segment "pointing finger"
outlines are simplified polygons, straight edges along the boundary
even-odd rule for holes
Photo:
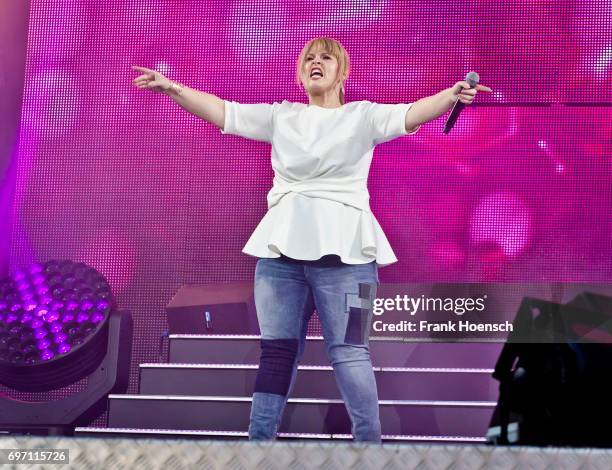
[[[135,70],[146,73],[153,73],[154,71],[145,67],[135,66],[130,67],[134,70]]]
[[[480,91],[483,91],[492,92],[492,89],[486,86],[482,85],[477,85],[476,89]]]
[[[134,82],[143,80],[148,79],[149,79],[149,75],[145,74],[139,76],[133,80]]]

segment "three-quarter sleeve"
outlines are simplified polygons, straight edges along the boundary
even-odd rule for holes
[[[406,114],[411,107],[413,103],[384,104],[378,103],[369,103],[368,112],[368,120],[371,132],[373,143],[375,145],[389,141],[401,136],[416,133],[420,127],[415,128],[412,132],[408,133],[405,128]]]
[[[220,130],[222,134],[231,134],[259,141],[271,143],[273,132],[273,116],[276,103],[271,104],[265,103],[245,104],[232,101],[224,100],[225,104],[225,114],[224,127]]]

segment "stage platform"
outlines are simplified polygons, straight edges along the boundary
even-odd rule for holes
[[[200,440],[188,439],[112,438],[37,436],[1,436],[0,449],[69,449],[70,464],[66,465],[40,465],[6,464],[2,468],[63,469],[119,469],[142,470],[165,469],[172,470],[211,469],[324,469],[329,470],[368,469],[403,470],[407,469],[432,470],[449,469],[460,470],[497,469],[597,469],[606,470],[612,467],[612,449],[586,449],[519,447],[500,447],[481,445],[413,444],[386,444],[378,445],[347,442],[302,441],[251,442],[243,440]]]

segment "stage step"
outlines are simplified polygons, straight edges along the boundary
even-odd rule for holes
[[[155,429],[119,428],[77,427],[75,431],[75,436],[101,437],[119,437],[132,438],[136,437],[153,438],[191,439],[242,440],[249,438],[247,432],[216,431],[210,430],[189,430]],[[486,442],[485,437],[447,436],[394,435],[383,435],[381,439],[385,442],[397,442],[455,444],[482,444]],[[332,439],[345,441],[352,440],[352,435],[340,434],[279,433],[278,440],[327,440]]]
[[[497,400],[499,383],[492,378],[493,369],[439,368],[386,368],[374,367],[380,400],[472,400],[476,401]],[[234,397],[249,396],[253,393],[258,366],[249,364],[166,364],[145,363],[140,365],[140,394],[151,395],[230,396]],[[341,395],[336,384],[332,366],[298,366],[298,372],[292,396],[298,397],[340,399]]]
[[[504,343],[490,342],[449,343],[433,342],[411,342],[379,337],[370,337],[370,353],[373,365],[377,367],[390,367],[493,368]],[[204,335],[172,334],[169,338],[168,363],[204,363],[258,364],[260,355],[260,335]],[[308,336],[301,365],[329,365],[322,336]]]
[[[152,395],[130,395],[110,394],[109,400],[108,426],[112,428],[183,429],[234,431],[245,431],[248,427],[251,404],[251,397]],[[496,402],[489,401],[441,401],[419,400],[379,400],[382,432],[389,435],[433,435],[484,437]],[[297,433],[350,434],[350,423],[343,401],[335,399],[317,399],[289,398],[279,431]]]

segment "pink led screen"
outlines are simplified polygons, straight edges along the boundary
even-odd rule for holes
[[[400,261],[380,270],[380,282],[593,280],[612,280],[612,1],[452,1],[106,0],[32,0],[25,89],[19,147],[11,264],[13,268],[38,260],[62,258],[84,261],[100,270],[110,281],[120,305],[133,311],[135,322],[133,376],[137,377],[137,363],[158,361],[159,333],[166,328],[165,306],[180,285],[252,280],[256,260],[240,251],[266,210],[266,194],[272,183],[269,144],[227,135],[182,110],[168,97],[132,87],[132,64],[155,68],[172,79],[226,99],[245,103],[307,100],[294,83],[294,63],[305,41],[320,35],[340,39],[351,56],[352,70],[346,86],[347,101],[367,100],[385,103],[411,102],[449,87],[474,69],[494,93],[479,93],[474,104],[465,110],[451,134],[442,135],[443,118],[425,125],[419,132],[381,145],[376,148],[369,181],[372,208]],[[137,391],[137,381],[131,380],[130,393]]]

